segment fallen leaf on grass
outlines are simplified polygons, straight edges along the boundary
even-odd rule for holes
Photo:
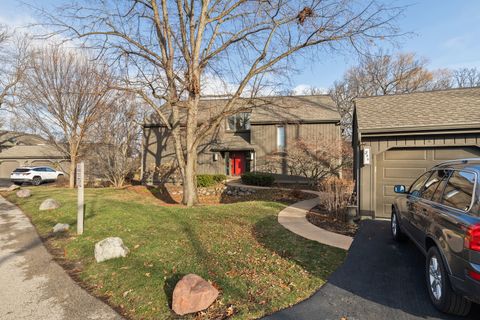
[[[145,274],[146,277],[150,277],[151,275],[152,274],[148,272],[146,273]]]
[[[123,293],[123,297],[125,297],[130,293],[134,290],[133,289],[129,289],[131,290],[128,290]]]

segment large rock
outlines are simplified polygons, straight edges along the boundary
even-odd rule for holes
[[[60,203],[57,201],[53,199],[50,198],[43,201],[39,208],[39,210],[43,211],[46,210],[51,210],[56,209],[60,207]]]
[[[20,190],[16,192],[16,196],[20,198],[26,198],[31,196],[31,191],[28,189],[23,189],[21,190]]]
[[[128,254],[129,250],[123,243],[122,239],[118,237],[109,237],[95,244],[95,248],[94,253],[96,261],[100,262],[115,258],[124,257]]]
[[[53,232],[56,233],[61,232],[65,232],[69,230],[69,224],[67,224],[57,223],[53,228]]]
[[[175,313],[179,315],[183,315],[200,311],[209,307],[217,298],[219,293],[217,289],[215,288],[208,282],[199,276],[194,274],[189,274],[185,276],[177,283],[173,292],[172,304],[172,308]]]

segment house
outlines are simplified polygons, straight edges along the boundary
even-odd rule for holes
[[[278,180],[289,179],[288,171],[285,165],[281,163],[269,163],[271,155],[282,155],[290,142],[296,139],[303,139],[319,143],[336,141],[340,144],[341,134],[340,125],[340,116],[332,99],[327,95],[314,95],[310,96],[280,96],[250,99],[242,99],[237,103],[239,112],[231,116],[227,117],[215,134],[199,148],[198,167],[198,173],[213,174],[225,174],[231,176],[237,176],[250,171],[265,171],[277,173]],[[175,163],[175,156],[172,143],[172,138],[165,125],[153,117],[143,127],[144,151],[142,159],[142,174],[154,167],[158,168],[169,163]],[[223,99],[201,100],[199,113],[200,123],[218,115],[223,106],[228,100]],[[158,180],[158,176],[152,179]]]
[[[18,167],[23,166],[50,166],[62,170],[67,161],[62,153],[53,146],[48,144],[46,140],[37,135],[10,131],[0,131],[0,178],[9,178],[12,171]]]
[[[394,184],[403,184],[408,186],[421,174],[436,164],[448,160],[463,158],[480,157],[480,88],[465,88],[361,98],[356,99],[353,124],[354,173],[360,214],[389,219],[391,212],[391,204],[395,197],[393,190]]]

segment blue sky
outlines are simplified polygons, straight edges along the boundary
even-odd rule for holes
[[[404,52],[414,52],[430,60],[429,67],[433,69],[439,68],[480,67],[480,0],[400,0],[396,1],[390,0],[389,3],[409,5],[404,15],[399,21],[400,28],[406,32],[413,32],[411,36],[403,39],[396,50]],[[302,71],[292,77],[292,86],[314,86],[324,88],[330,87],[336,79],[340,79],[346,69],[356,62],[354,57],[345,55],[327,55],[318,57],[314,63],[308,61],[297,67]],[[20,25],[33,19],[27,8],[19,6],[16,0],[0,0],[0,23],[6,23],[12,25]],[[36,0],[36,4],[48,5],[65,2],[61,0]]]

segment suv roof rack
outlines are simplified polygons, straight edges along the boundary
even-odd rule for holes
[[[434,166],[435,167],[437,167],[448,164],[466,164],[470,162],[480,162],[480,158],[465,158],[463,159],[458,159],[445,161]]]

